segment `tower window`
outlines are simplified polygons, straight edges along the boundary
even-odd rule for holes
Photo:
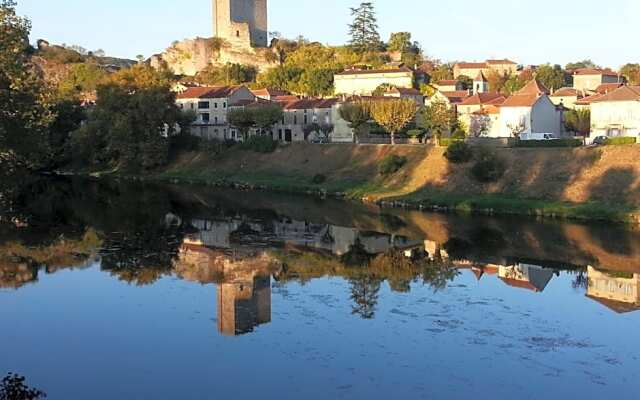
[[[239,37],[240,37],[240,31],[238,31],[240,30],[236,31],[236,36]]]

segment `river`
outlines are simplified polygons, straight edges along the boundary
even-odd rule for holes
[[[474,397],[501,399],[637,399],[640,383],[640,232],[614,225],[435,214],[264,192],[241,192],[193,186],[171,186],[76,179],[33,179],[0,194],[0,376],[14,371],[53,399],[390,399],[468,399]]]

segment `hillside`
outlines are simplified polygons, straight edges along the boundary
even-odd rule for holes
[[[401,146],[310,145],[294,144],[277,149],[273,154],[262,154],[232,149],[218,156],[196,153],[183,154],[158,176],[162,178],[215,183],[243,183],[281,190],[341,192],[350,197],[373,201],[397,200],[427,207],[435,205],[480,211],[539,214],[585,218],[626,219],[621,215],[635,212],[640,206],[640,146],[566,149],[495,149],[496,153],[506,161],[507,169],[503,177],[495,183],[483,184],[476,181],[470,172],[473,163],[458,165],[449,163],[443,156],[444,148]],[[383,178],[378,172],[378,162],[390,153],[407,157],[406,167],[392,175]],[[327,179],[322,184],[313,184],[312,179],[321,174]],[[578,212],[569,212],[568,209],[582,209]]]

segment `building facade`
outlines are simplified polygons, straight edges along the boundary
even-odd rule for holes
[[[400,68],[372,70],[349,70],[334,75],[335,92],[337,95],[364,96],[370,96],[380,86],[384,84],[401,88],[412,88],[414,85],[414,74],[412,70],[405,67]]]
[[[616,137],[640,137],[640,86],[623,86],[605,95],[598,95],[595,99],[590,102],[591,114],[591,123],[592,127],[590,136],[587,141],[593,141],[597,136]]]
[[[578,69],[573,74],[573,88],[583,92],[595,92],[598,87],[603,84],[615,84],[621,81],[620,75],[610,70],[596,69]]]

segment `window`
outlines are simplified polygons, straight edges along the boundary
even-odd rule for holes
[[[184,104],[183,103],[179,103],[179,108],[182,109],[184,108]]]
[[[294,114],[293,124],[296,125],[297,123],[297,114]]]
[[[193,109],[194,109],[194,103],[190,103],[190,108]]]
[[[216,102],[214,102],[214,108],[217,109],[218,107],[218,103]]]
[[[305,113],[304,118],[304,125],[307,125],[308,123],[308,117]]]
[[[201,117],[202,122],[207,123],[210,121],[210,114],[208,113],[203,113],[202,112]]]
[[[223,108],[227,109],[225,108],[227,108],[227,103],[225,102],[223,102]]]
[[[201,109],[209,109],[210,107],[210,103],[207,101],[202,101],[198,102],[198,108]]]
[[[238,31],[240,30],[236,31],[236,37],[240,37],[240,31]]]
[[[216,117],[218,116],[214,117],[214,123],[217,124],[218,124],[218,117]]]

